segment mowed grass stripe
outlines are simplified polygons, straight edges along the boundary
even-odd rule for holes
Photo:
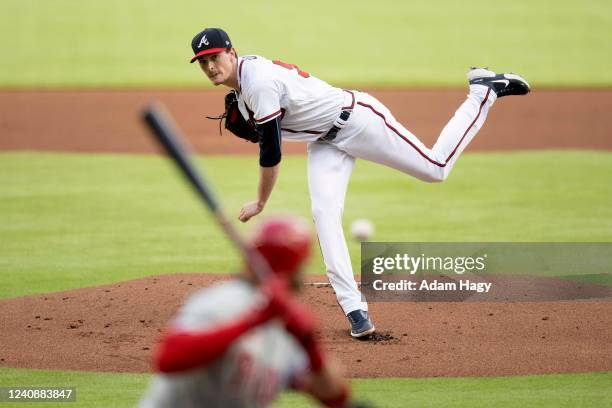
[[[239,256],[168,160],[159,156],[91,155],[39,153],[1,153],[0,158],[0,271],[2,278],[0,297],[4,298],[108,283],[157,274],[176,272],[232,272],[240,268]],[[374,239],[386,241],[473,241],[543,241],[584,242],[612,240],[612,188],[608,175],[612,173],[612,154],[603,152],[577,151],[467,154],[462,157],[448,180],[441,184],[427,184],[393,170],[358,160],[349,188],[344,217],[346,227],[356,218],[371,218],[377,229]],[[255,157],[204,157],[198,160],[217,192],[228,215],[235,220],[242,204],[255,198],[259,166]],[[285,156],[279,181],[264,213],[289,212],[311,219],[306,177],[306,158],[302,156]],[[325,272],[320,254],[316,251],[307,271],[320,274]],[[350,240],[349,245],[355,271],[359,270],[359,244]],[[253,227],[251,222],[237,226],[246,234]]]
[[[469,378],[381,379],[357,379],[350,381],[356,400],[367,401],[377,408],[422,407],[456,407],[460,408],[489,407],[595,407],[602,408],[612,406],[612,394],[610,386],[612,382],[612,373],[565,374],[530,376]],[[53,371],[0,368],[0,386],[74,386],[77,391],[77,402],[69,405],[80,408],[111,407],[134,407],[147,386],[150,376],[145,374],[121,374],[66,371]],[[273,406],[277,408],[304,408],[317,406],[304,396],[286,392]],[[26,407],[40,404],[3,403],[3,407]]]
[[[181,0],[153,5],[145,0],[118,1],[72,0],[36,1],[4,0],[0,4],[0,24],[8,35],[0,36],[0,87],[107,87],[210,86],[195,66],[188,63],[191,37],[205,26],[222,27],[227,29],[240,55],[257,54],[288,61],[321,78],[340,86],[465,86],[464,73],[471,64],[522,73],[536,89],[543,86],[599,87],[612,85],[611,53],[605,51],[612,24],[612,3],[604,0],[581,1],[577,0],[517,0],[509,2],[472,1],[468,4],[449,0],[430,2],[399,2],[394,0],[335,2],[312,0],[298,11],[292,2],[268,0],[233,8],[231,12],[201,0]]]

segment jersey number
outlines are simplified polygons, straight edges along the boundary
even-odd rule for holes
[[[299,70],[299,67],[293,64],[286,63],[279,60],[274,60],[273,63],[289,70],[291,70],[295,69],[299,75],[307,79],[311,75],[307,72]]]

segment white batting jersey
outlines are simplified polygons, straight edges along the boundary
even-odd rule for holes
[[[140,408],[183,407],[221,407],[226,408],[267,407],[283,389],[288,388],[293,381],[308,371],[308,359],[302,348],[284,328],[281,321],[274,320],[251,330],[234,342],[223,356],[206,367],[182,373],[156,375],[140,403]],[[192,296],[180,311],[174,323],[175,327],[186,330],[203,330],[234,321],[265,302],[263,295],[249,283],[239,280],[233,280],[201,291]]]
[[[245,119],[251,119],[257,124],[261,124],[280,116],[282,137],[289,140],[314,141],[328,131],[346,103],[346,98],[351,97],[341,89],[334,87],[291,64],[276,60],[272,61],[260,56],[251,55],[238,58],[239,108]]]

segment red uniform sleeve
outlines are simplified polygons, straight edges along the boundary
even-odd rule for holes
[[[301,345],[308,356],[311,370],[316,373],[322,368],[325,362],[325,358],[319,342],[315,336],[315,330],[316,324],[312,313],[304,306],[294,301],[288,302],[282,316],[284,320],[287,331],[292,334]]]
[[[274,316],[270,307],[261,310],[251,311],[246,315],[235,321],[197,332],[181,330],[170,331],[163,339],[157,350],[155,358],[155,365],[157,370],[165,373],[180,372],[206,366],[224,354],[235,340],[249,330],[267,321]]]

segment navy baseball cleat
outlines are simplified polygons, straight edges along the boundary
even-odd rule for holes
[[[524,95],[530,92],[530,87],[526,80],[517,74],[511,73],[496,74],[496,73],[485,68],[480,68],[472,67],[467,75],[470,85],[483,85],[492,89],[498,97],[513,95]]]
[[[356,310],[349,313],[347,317],[351,325],[351,336],[357,338],[366,336],[371,334],[375,332],[375,328],[373,324],[368,315],[367,311],[360,310]]]

